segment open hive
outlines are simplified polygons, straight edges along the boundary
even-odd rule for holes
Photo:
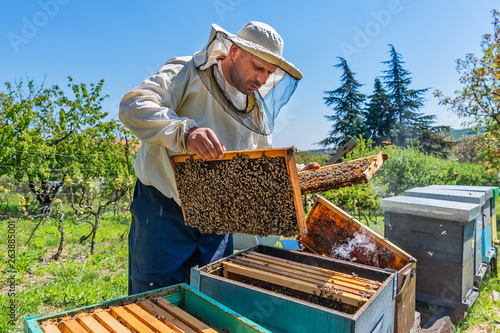
[[[203,160],[194,155],[181,155],[171,157],[184,216],[186,223],[197,228],[200,232],[224,234],[238,232],[262,236],[274,235],[293,236],[303,230],[305,222],[293,148],[273,149],[227,152],[223,159]]]
[[[39,315],[25,318],[25,332],[34,333],[112,333],[151,333],[155,332],[166,333],[174,332],[183,333],[204,332],[208,333],[255,332],[269,332],[254,323],[204,295],[198,291],[184,284],[180,284],[146,293],[136,295],[54,315],[42,317]]]
[[[314,204],[306,219],[307,234],[298,237],[301,244],[305,247],[304,251],[309,251],[322,256],[338,259],[384,269],[388,268],[398,270],[398,280],[396,300],[396,316],[395,320],[396,326],[395,333],[406,333],[413,327],[415,318],[415,283],[416,259],[369,228],[321,196],[316,195]]]
[[[236,257],[227,259],[223,264],[223,275],[227,278],[290,296],[296,297],[306,301],[349,313],[353,313],[369,300],[382,284],[377,281],[360,277],[355,273],[348,274],[278,258],[257,252],[242,253]]]
[[[302,194],[322,192],[362,183],[368,182],[388,157],[387,154],[380,153],[376,155],[354,160],[344,162],[323,167],[319,169],[313,170],[302,171],[298,173],[300,186]]]
[[[384,332],[392,332],[394,325],[394,305],[395,277],[392,271],[385,270],[299,252],[258,245],[192,271],[191,276],[191,285],[204,293],[274,332],[370,332],[377,328]]]

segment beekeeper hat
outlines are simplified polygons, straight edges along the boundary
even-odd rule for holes
[[[252,55],[268,63],[281,68],[291,76],[300,80],[303,76],[301,72],[290,62],[284,59],[283,54],[283,50],[284,42],[280,35],[270,26],[264,23],[255,21],[250,21],[243,26],[237,35],[232,34],[215,24],[212,25],[212,31],[211,35],[215,36],[216,32],[222,32],[231,42]]]
[[[296,89],[298,83],[303,76],[301,72],[292,64],[283,58],[283,41],[279,34],[269,25],[259,22],[248,22],[236,36],[213,24],[208,42],[202,50],[194,54],[193,61],[200,78],[208,90],[223,109],[236,120],[250,130],[263,135],[268,135],[272,133],[275,121],[282,107],[287,104],[290,98]],[[236,45],[246,52],[270,64],[277,66],[276,71],[270,75],[265,84],[250,94],[242,96],[246,103],[246,108],[237,108],[232,96],[223,88],[224,84],[218,84],[216,80],[224,81],[218,63],[223,58],[228,55],[231,45]]]

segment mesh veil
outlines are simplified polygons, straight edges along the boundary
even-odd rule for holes
[[[214,98],[222,107],[226,113],[230,115],[245,127],[257,133],[264,135],[268,135],[272,133],[275,121],[282,107],[287,103],[294,92],[297,86],[299,79],[293,77],[280,67],[280,63],[271,63],[277,66],[277,70],[268,78],[267,82],[254,92],[243,97],[247,99],[244,106],[234,101],[234,97],[229,95],[220,84],[220,72],[217,62],[228,54],[230,48],[233,43],[238,44],[233,37],[223,32],[212,29],[212,32],[208,43],[204,49],[195,54],[194,58],[194,62],[201,80]],[[263,52],[260,58],[258,50],[251,50],[253,55],[265,61],[266,57]]]

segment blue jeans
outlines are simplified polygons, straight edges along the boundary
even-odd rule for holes
[[[132,221],[129,234],[129,274],[128,293],[131,295],[171,285],[185,282],[189,284],[190,270],[194,265],[202,266],[227,256],[233,253],[233,247],[232,234],[224,235],[201,233],[195,228],[185,225],[181,207],[172,199],[166,197],[154,187],[144,185],[138,180],[136,184],[133,201],[131,205]]]

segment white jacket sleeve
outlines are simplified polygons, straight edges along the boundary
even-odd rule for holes
[[[182,61],[169,61],[158,70],[159,71],[147,79],[138,87],[127,93],[123,98],[120,104],[119,117],[120,121],[136,135],[142,142],[167,148],[178,153],[190,153],[185,146],[184,139],[188,131],[196,125],[195,121],[187,117],[180,117],[175,110],[181,105],[189,91],[188,87],[191,81],[190,75],[187,63]]]

